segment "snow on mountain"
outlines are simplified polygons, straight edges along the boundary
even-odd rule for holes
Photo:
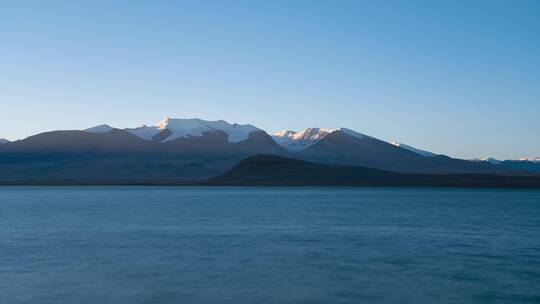
[[[297,151],[302,150],[319,141],[329,134],[335,131],[335,129],[309,128],[305,129],[305,130],[298,132],[287,130],[282,131],[275,133],[272,137],[278,144],[282,146],[291,151]]]
[[[133,135],[145,140],[152,140],[154,136],[163,131],[163,130],[156,126],[149,126],[143,125],[143,126],[136,128],[129,128],[125,130]]]
[[[335,131],[334,129],[314,128],[308,128],[300,132],[293,134],[290,133],[290,138],[295,141],[302,142],[315,142],[320,140],[329,134]]]
[[[150,140],[159,133],[165,130],[169,130],[171,134],[161,142],[165,142],[180,138],[187,138],[191,136],[197,137],[202,136],[204,132],[222,131],[228,135],[228,142],[235,143],[247,140],[251,132],[263,131],[251,125],[247,125],[231,124],[223,120],[215,121],[209,121],[198,119],[177,119],[165,118],[156,125],[154,126],[144,126],[132,129],[126,129],[127,131],[136,136],[146,140]]]
[[[6,144],[10,142],[9,140],[2,138],[0,138],[0,144]]]
[[[107,133],[114,129],[108,125],[104,124],[102,124],[100,125],[86,129],[84,131],[92,133]]]
[[[423,150],[413,147],[412,146],[397,142],[392,142],[390,143],[396,146],[410,151],[425,157],[432,157],[437,155],[433,153],[428,151]]]
[[[518,158],[518,161],[523,161],[536,162],[540,162],[540,157],[538,156],[534,157],[522,157]]]
[[[318,142],[324,138],[329,134],[336,131],[341,131],[347,134],[357,138],[362,138],[364,135],[350,129],[342,128],[335,129],[315,128],[308,128],[304,130],[299,132],[288,130],[280,131],[272,135],[272,138],[280,145],[291,151],[299,151],[304,149]]]
[[[202,136],[204,132],[215,131],[224,131],[228,136],[228,141],[234,143],[246,140],[249,138],[250,132],[263,131],[251,125],[230,124],[224,120],[214,121],[207,121],[199,119],[173,119],[167,118],[158,123],[158,128],[163,129],[168,129],[173,133],[163,141],[168,141],[183,137],[194,136]]]
[[[472,159],[472,161],[477,161],[488,162],[494,164],[499,164],[503,162],[532,162],[537,163],[535,162],[540,162],[540,157],[536,156],[538,157],[521,157],[517,159],[512,159],[500,160],[490,157],[488,157],[480,159]]]
[[[297,133],[297,132],[289,130],[281,130],[283,131],[276,132],[273,136],[280,138],[287,138],[292,136]]]
[[[497,159],[490,157],[485,157],[487,158],[482,158],[481,161],[486,162],[488,162],[492,164],[497,164],[501,163],[501,161]]]

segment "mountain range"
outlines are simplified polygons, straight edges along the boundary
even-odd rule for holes
[[[418,174],[488,174],[513,176],[534,174],[525,166],[511,166],[485,161],[462,160],[421,150],[405,144],[388,142],[345,128],[333,129],[311,128],[298,132],[287,130],[271,135],[252,125],[232,124],[222,120],[212,121],[197,119],[175,119],[167,118],[152,126],[143,126],[135,128],[117,128],[106,125],[100,125],[84,130],[69,130],[40,133],[18,141],[0,141],[0,184],[120,184],[149,183],[153,184],[188,183],[206,180],[222,175],[247,158],[260,154],[271,155],[315,163],[323,165],[364,167],[398,173]]]
[[[540,172],[540,157],[520,158],[513,160],[500,160],[493,158],[490,157],[482,159],[472,159],[476,162],[488,163],[512,170],[524,171],[535,172]]]

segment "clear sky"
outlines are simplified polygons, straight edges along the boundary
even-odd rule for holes
[[[119,128],[157,123],[163,117],[216,119],[253,124],[270,132],[285,129],[299,130],[308,127],[346,127],[386,140],[395,140],[435,152],[465,158],[492,156],[500,158],[540,155],[540,1],[191,1],[4,1],[0,2],[0,138],[17,139],[48,130],[86,128],[103,122]]]

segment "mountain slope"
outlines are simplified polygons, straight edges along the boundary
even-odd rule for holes
[[[275,133],[272,137],[275,141],[286,149],[294,152],[303,150],[307,148],[312,145],[317,143],[333,132],[340,131],[350,135],[357,138],[361,138],[365,136],[364,135],[352,130],[344,128],[335,129],[315,128],[308,128],[299,132],[287,130],[282,131]]]
[[[276,133],[272,136],[275,141],[290,152],[293,157],[315,162],[331,164],[354,165],[381,169],[390,171],[410,173],[508,173],[523,174],[511,168],[499,167],[488,164],[456,159],[412,147],[408,145],[397,143],[389,143],[346,128],[333,129],[309,128],[300,132],[288,131],[283,131]]]
[[[308,128],[304,130],[299,132],[287,130],[282,131],[275,133],[272,137],[276,142],[285,148],[290,151],[299,151],[304,149],[316,143],[329,134],[335,130],[331,129],[313,128]]]
[[[410,173],[507,173],[512,170],[500,168],[489,164],[479,163],[451,158],[443,155],[438,155],[431,157],[426,157],[411,151],[372,137],[366,136],[359,137],[351,135],[340,130],[337,130],[329,134],[318,142],[295,154],[296,157],[310,161],[332,164],[339,164],[360,166],[380,169],[390,171]]]
[[[131,153],[147,149],[152,143],[144,141],[134,136],[123,130],[113,129],[109,132],[103,133],[92,133],[84,131],[57,131],[41,133],[21,140],[5,144],[0,151],[4,155],[9,153],[14,154],[18,153],[23,155],[27,154],[40,155],[59,153],[60,154],[70,154],[72,155],[90,153],[94,152],[107,153],[115,152],[120,153]]]
[[[431,152],[413,147],[412,146],[401,143],[396,142],[392,142],[390,143],[396,146],[410,151],[422,156],[429,157],[436,156],[436,154]]]

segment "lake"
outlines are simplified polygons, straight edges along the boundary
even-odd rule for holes
[[[540,191],[517,190],[380,188],[267,188],[139,187],[4,187],[0,189],[0,303],[13,303],[540,303]]]

